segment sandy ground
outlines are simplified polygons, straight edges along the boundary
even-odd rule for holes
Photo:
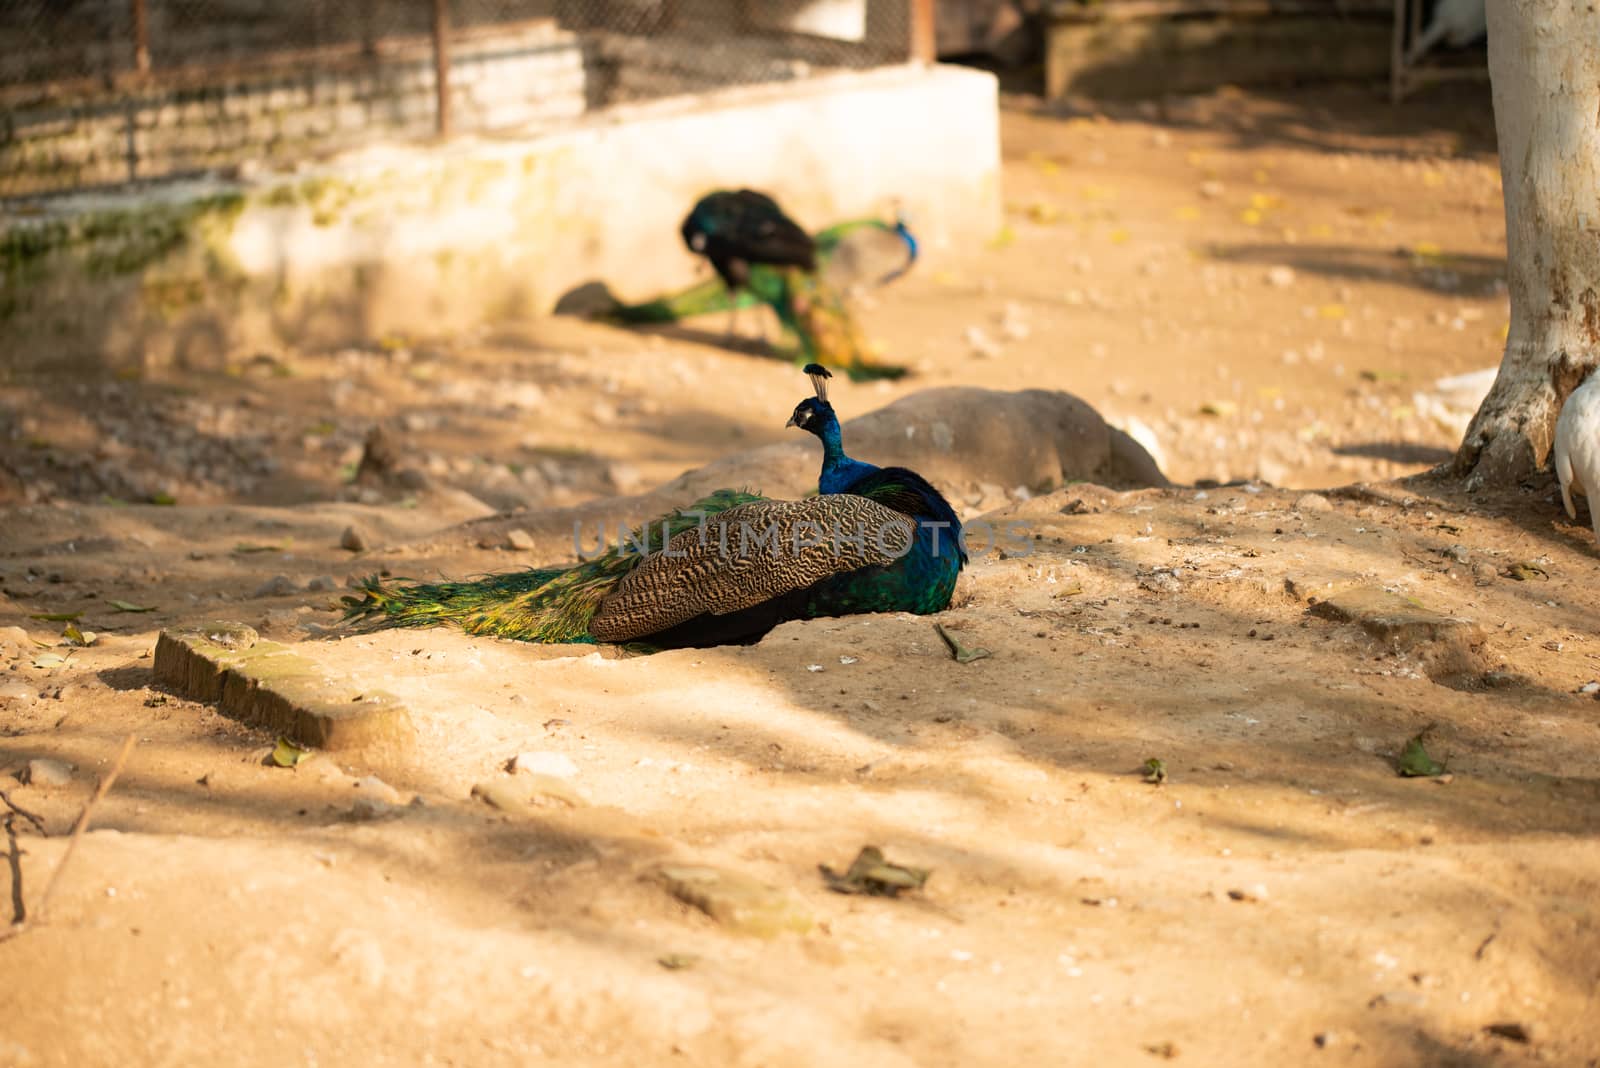
[[[351,574],[466,574],[541,562],[456,524],[643,490],[706,462],[786,438],[781,425],[805,386],[788,364],[707,344],[721,320],[650,337],[567,320],[521,324],[467,338],[379,340],[341,353],[275,352],[213,376],[154,367],[140,378],[5,379],[1,384],[0,785],[16,814],[9,821],[8,911],[35,910],[75,818],[127,732],[139,741],[39,923],[0,945],[0,1064],[17,1064],[1142,1064],[1600,1064],[1600,741],[1594,609],[1581,598],[1597,552],[1584,519],[1568,521],[1547,481],[1486,499],[1414,475],[1447,456],[1460,431],[1433,381],[1495,363],[1505,320],[1502,220],[1486,93],[1433,94],[1396,111],[1359,89],[1284,96],[1224,93],[1116,114],[1045,114],[1014,100],[1006,118],[1008,226],[989,249],[947,250],[868,309],[870,331],[916,373],[895,385],[836,383],[835,404],[854,415],[933,384],[1069,390],[1152,442],[1179,488],[1124,491],[1077,484],[1041,496],[986,484],[953,489],[965,513],[1027,523],[1032,551],[978,556],[942,622],[990,657],[957,664],[924,618],[882,615],[786,625],[757,646],[629,657],[416,631],[339,636],[327,606]],[[273,740],[154,686],[149,655],[160,627],[213,616],[246,621],[351,679],[404,693],[423,742],[414,761],[368,768],[320,754],[290,771],[263,763]],[[661,865],[712,865],[778,887],[811,930],[764,940],[719,924],[662,889]],[[1476,623],[1470,647],[1396,649],[1311,609],[1351,583]],[[829,893],[816,866],[842,867],[867,843],[933,874],[923,892],[894,900]],[[508,815],[469,796],[525,751],[560,773],[573,800]],[[350,482],[367,431],[383,420],[410,475],[371,487]],[[1400,778],[1394,766],[1406,739],[1422,730],[1447,779]],[[40,756],[72,766],[66,785],[21,784],[13,775]],[[74,612],[96,643],[68,650],[40,614]],[[1167,782],[1144,782],[1149,757],[1164,760]],[[352,524],[367,548],[338,548]]]

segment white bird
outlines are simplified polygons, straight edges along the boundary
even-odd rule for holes
[[[1578,518],[1571,495],[1575,492],[1588,498],[1591,521],[1600,542],[1600,485],[1600,375],[1590,375],[1565,401],[1556,425],[1553,453],[1553,465],[1560,484],[1564,506],[1570,518]]]
[[[1485,0],[1439,0],[1426,27],[1408,52],[1408,62],[1413,63],[1442,41],[1454,48],[1464,47],[1487,34],[1487,22]]]

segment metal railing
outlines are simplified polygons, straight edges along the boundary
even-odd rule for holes
[[[933,0],[13,0],[0,5],[0,197],[34,196],[248,165],[251,159],[297,158],[378,139],[534,128],[618,104],[934,58]]]

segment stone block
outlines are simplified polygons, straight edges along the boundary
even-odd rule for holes
[[[286,645],[261,640],[253,628],[236,622],[217,621],[161,632],[153,659],[156,677],[188,699],[215,705],[225,716],[284,735],[306,747],[336,751],[356,751],[375,757],[404,755],[414,743],[415,733],[408,710],[392,695],[377,689],[351,694],[349,684],[333,680]]]

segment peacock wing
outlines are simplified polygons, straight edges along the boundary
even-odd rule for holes
[[[813,585],[833,575],[894,562],[909,553],[914,532],[912,520],[865,497],[832,494],[799,501],[758,501],[709,517],[701,528],[682,532],[669,541],[665,549],[648,555],[606,594],[590,622],[590,633],[600,641],[619,642],[642,638],[703,615],[726,615]]]

